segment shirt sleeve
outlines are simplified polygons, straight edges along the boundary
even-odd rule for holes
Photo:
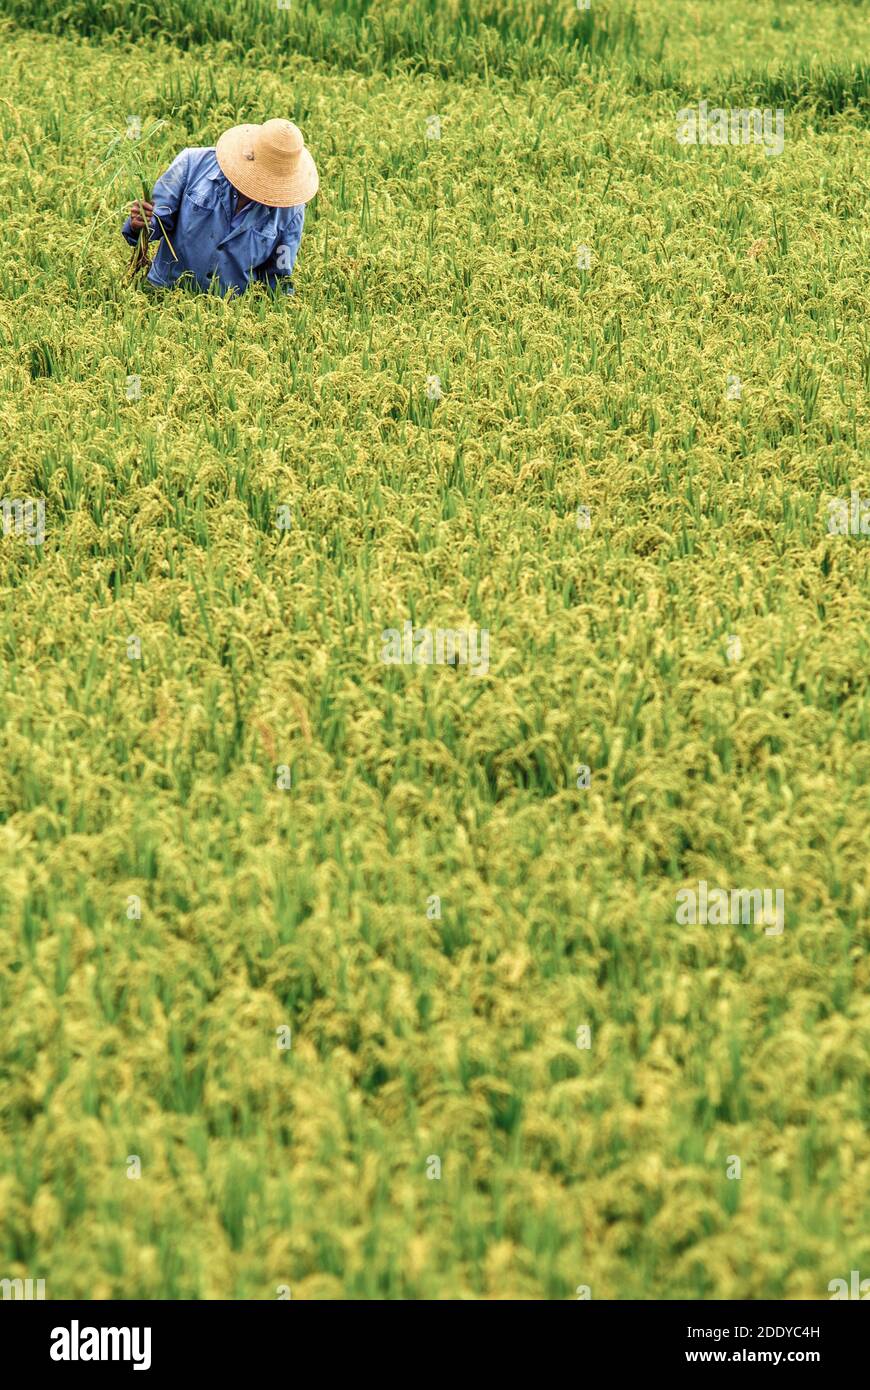
[[[302,236],[305,210],[304,204],[289,211],[286,221],[280,225],[275,245],[269,257],[259,266],[254,269],[254,278],[274,289],[291,294],[295,293],[291,278]]]
[[[155,211],[150,224],[150,240],[159,239],[163,234],[160,223],[170,233],[174,230],[177,213],[187,180],[189,151],[185,149],[175,159],[166,171],[158,178],[153,187],[151,200]],[[139,233],[132,229],[132,218],[128,216],[122,227],[122,234],[131,245],[136,245]]]

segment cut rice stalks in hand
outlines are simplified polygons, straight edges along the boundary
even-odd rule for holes
[[[151,263],[151,227],[149,222],[140,231],[129,265],[128,276],[132,279],[139,271],[147,271]],[[161,239],[165,240],[174,260],[178,259],[166,230],[158,214],[154,213],[153,217],[159,227],[161,235],[155,239],[157,245]],[[142,186],[144,203],[151,203],[151,190],[143,179]]]

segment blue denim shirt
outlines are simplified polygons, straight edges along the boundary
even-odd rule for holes
[[[198,147],[184,149],[152,187],[151,241],[163,236],[157,217],[161,218],[176,256],[162,238],[147,277],[151,286],[170,287],[187,271],[201,289],[243,292],[253,279],[293,294],[290,278],[302,236],[305,206],[274,208],[249,202],[238,216],[233,216],[237,193],[218,167],[214,148]],[[121,233],[134,247],[138,237],[128,216]]]

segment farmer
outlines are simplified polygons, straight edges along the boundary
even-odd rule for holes
[[[146,280],[152,287],[172,288],[182,278],[204,290],[243,292],[253,280],[293,293],[291,276],[302,235],[305,207],[318,191],[319,179],[315,164],[297,127],[285,119],[272,119],[261,125],[243,124],[224,132],[215,147],[185,148],[153,186],[152,202],[136,201],[121,233],[135,247],[147,220],[151,239],[160,243]]]

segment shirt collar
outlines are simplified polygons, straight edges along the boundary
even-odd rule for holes
[[[234,215],[236,195],[236,190],[216,163],[215,169],[207,176],[210,181],[215,182],[220,181],[221,186],[218,191],[229,209],[230,213]],[[244,221],[247,214],[253,209],[260,209],[264,207],[253,199],[243,211],[240,221]],[[268,212],[269,208],[264,210]]]
[[[220,181],[221,186],[218,191],[234,223],[232,236],[244,226],[248,227],[264,213],[268,222],[270,213],[274,219],[278,216],[276,210],[253,201],[247,205],[238,219],[234,218],[235,198],[235,189],[223,173],[215,159],[215,167],[207,176],[210,181],[215,182]]]

